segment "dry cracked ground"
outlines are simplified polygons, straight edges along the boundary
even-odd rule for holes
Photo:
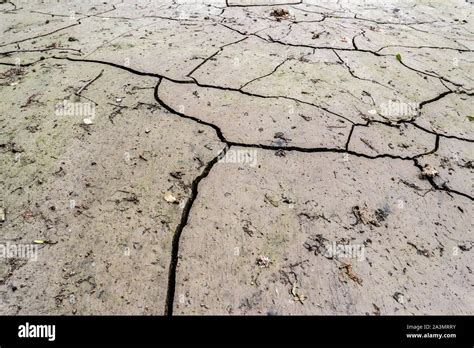
[[[468,1],[371,1],[289,0],[279,4],[274,0],[134,1],[16,1],[0,3],[0,255],[0,314],[246,314],[269,315],[298,314],[474,314],[473,186],[474,132],[474,48],[473,3]]]

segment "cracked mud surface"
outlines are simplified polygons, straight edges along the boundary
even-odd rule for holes
[[[0,244],[36,246],[38,258],[0,257],[0,314],[369,314],[474,314],[473,254],[474,66],[473,4],[465,1],[434,2],[324,1],[217,0],[213,1],[118,1],[6,2],[0,4],[0,168]],[[72,105],[72,113],[60,108]]]

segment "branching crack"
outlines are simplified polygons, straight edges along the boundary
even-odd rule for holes
[[[176,275],[179,258],[180,239],[184,230],[188,223],[193,206],[199,196],[199,184],[209,176],[213,168],[232,146],[237,147],[260,149],[267,151],[279,151],[305,153],[340,153],[373,160],[383,158],[409,161],[422,172],[423,168],[419,161],[421,157],[437,153],[441,137],[450,138],[468,142],[474,142],[473,140],[438,133],[420,126],[415,122],[421,114],[423,106],[437,101],[451,94],[472,94],[462,91],[447,90],[432,98],[421,102],[416,116],[406,120],[391,121],[369,120],[365,123],[355,123],[348,118],[319,105],[288,96],[270,95],[262,95],[244,90],[244,88],[253,82],[272,75],[291,58],[286,58],[280,63],[268,74],[252,79],[238,88],[226,87],[207,84],[200,82],[191,75],[220,53],[225,47],[242,42],[252,36],[260,39],[264,42],[292,47],[309,48],[313,50],[332,50],[339,60],[347,69],[351,76],[356,79],[375,83],[386,88],[393,89],[374,80],[361,77],[355,74],[351,67],[341,57],[338,52],[342,51],[361,52],[371,54],[378,57],[383,56],[394,56],[378,53],[386,47],[411,47],[409,46],[385,46],[376,51],[360,49],[355,41],[357,37],[365,34],[364,30],[352,38],[352,48],[318,47],[310,45],[288,43],[277,40],[269,36],[265,38],[256,33],[244,33],[221,22],[218,24],[245,37],[236,41],[225,44],[195,67],[186,75],[187,79],[176,79],[156,73],[142,72],[129,67],[110,62],[91,59],[53,56],[49,58],[43,58],[27,64],[19,65],[7,63],[0,63],[0,65],[28,67],[46,59],[67,60],[67,61],[100,64],[124,70],[135,75],[153,77],[158,79],[154,92],[154,97],[157,103],[172,115],[189,120],[213,129],[223,148],[221,152],[204,165],[202,172],[194,178],[191,184],[191,193],[185,204],[178,224],[173,235],[171,256],[168,277],[168,284],[165,307],[165,314],[169,316],[173,315],[176,285]],[[178,84],[190,84],[200,87],[236,93],[251,97],[269,99],[276,99],[280,98],[307,105],[317,108],[349,122],[351,127],[343,148],[311,147],[304,147],[288,145],[280,146],[256,143],[247,143],[232,141],[226,138],[223,131],[218,125],[176,110],[165,102],[160,96],[160,88],[164,88],[162,83],[165,80]],[[410,156],[401,156],[388,153],[381,153],[373,156],[348,149],[355,127],[368,127],[375,122],[390,127],[397,127],[403,124],[410,124],[424,132],[435,135],[435,143],[432,149],[426,152]],[[455,194],[474,200],[472,196],[452,189],[445,185],[440,186],[430,177],[426,178],[434,190],[443,191],[450,195]],[[348,19],[373,22],[382,25],[386,24],[393,25],[408,23],[396,23],[371,20],[357,17],[344,17],[336,16],[326,13],[320,13],[324,18],[313,22],[321,22],[327,18]],[[50,35],[55,33],[81,24],[80,19],[75,23],[40,35],[0,45],[2,47]],[[406,68],[421,74],[432,77],[451,84],[457,87],[463,87],[458,83],[454,83],[446,78],[410,67],[400,59],[399,62]],[[226,7],[240,7],[290,5],[302,4],[304,1],[266,5],[239,5],[231,4],[226,0]],[[44,52],[52,49],[44,49],[9,51],[0,53],[5,56],[20,52]],[[461,52],[472,51],[447,47],[420,46],[412,48],[422,48],[451,49]],[[437,21],[417,22],[411,24],[433,23]]]

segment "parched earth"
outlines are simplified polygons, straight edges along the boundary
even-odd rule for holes
[[[0,3],[0,314],[271,314],[474,314],[473,197],[474,161],[474,44],[473,3],[468,1],[389,1],[271,0],[137,1],[19,1]],[[12,246],[37,252],[23,255],[6,253]]]

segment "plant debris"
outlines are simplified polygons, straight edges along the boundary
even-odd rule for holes
[[[184,175],[185,174],[180,171],[174,171],[176,172],[171,172],[170,175],[171,176],[174,178],[179,180],[180,179],[184,176]]]
[[[276,151],[275,154],[278,157],[285,157],[286,155],[285,151],[282,149],[280,149]]]
[[[306,298],[307,297],[303,295],[298,293],[297,290],[297,284],[295,281],[292,285],[291,293],[295,300],[299,301],[301,304],[305,304],[303,302]]]
[[[421,249],[413,243],[411,242],[407,242],[407,244],[415,248],[416,249],[418,254],[426,257],[430,257],[431,255],[431,253],[426,249]]]
[[[297,114],[306,121],[308,121],[308,122],[312,120],[312,117],[301,114]]]
[[[374,307],[374,311],[373,314],[377,316],[381,315],[380,314],[380,309],[376,304],[372,303],[373,307]]]
[[[36,244],[45,244],[52,245],[57,244],[57,242],[53,242],[49,240],[34,240],[33,243]]]
[[[378,227],[380,226],[380,222],[384,220],[388,214],[381,209],[377,210],[373,213],[369,210],[365,203],[363,207],[357,206],[352,207],[352,212],[357,220],[354,225],[361,223],[365,225],[372,225]]]
[[[303,246],[309,251],[314,253],[316,255],[322,255],[320,254],[326,255],[327,253],[327,249],[325,245],[325,244],[329,241],[320,234],[316,234],[309,237],[309,241],[306,241]]]
[[[244,225],[242,227],[243,231],[251,237],[255,234],[256,230],[256,229],[249,220],[244,220]]]
[[[79,96],[82,92],[86,89],[94,82],[101,77],[104,71],[105,70],[101,70],[100,72],[95,78],[91,79],[84,84],[75,94]]]
[[[266,256],[261,255],[257,258],[256,263],[260,268],[268,268],[271,262],[269,258]]]
[[[270,16],[272,16],[276,18],[277,20],[286,19],[290,17],[290,14],[288,10],[283,8],[279,8],[274,10],[270,13]]]
[[[267,194],[265,194],[264,201],[269,203],[275,207],[278,207],[279,205],[278,199],[275,198]]]
[[[7,80],[4,82],[0,83],[0,86],[7,85],[12,85],[17,83],[17,82],[20,78],[28,73],[28,69],[21,67],[14,67],[2,73],[0,73],[0,80]]]
[[[429,164],[426,164],[423,168],[421,175],[422,178],[432,178],[438,175],[439,173],[434,167]]]
[[[341,267],[339,268],[344,270],[346,275],[352,280],[360,285],[362,285],[363,280],[357,275],[354,272],[351,264],[347,263],[343,263]]]

